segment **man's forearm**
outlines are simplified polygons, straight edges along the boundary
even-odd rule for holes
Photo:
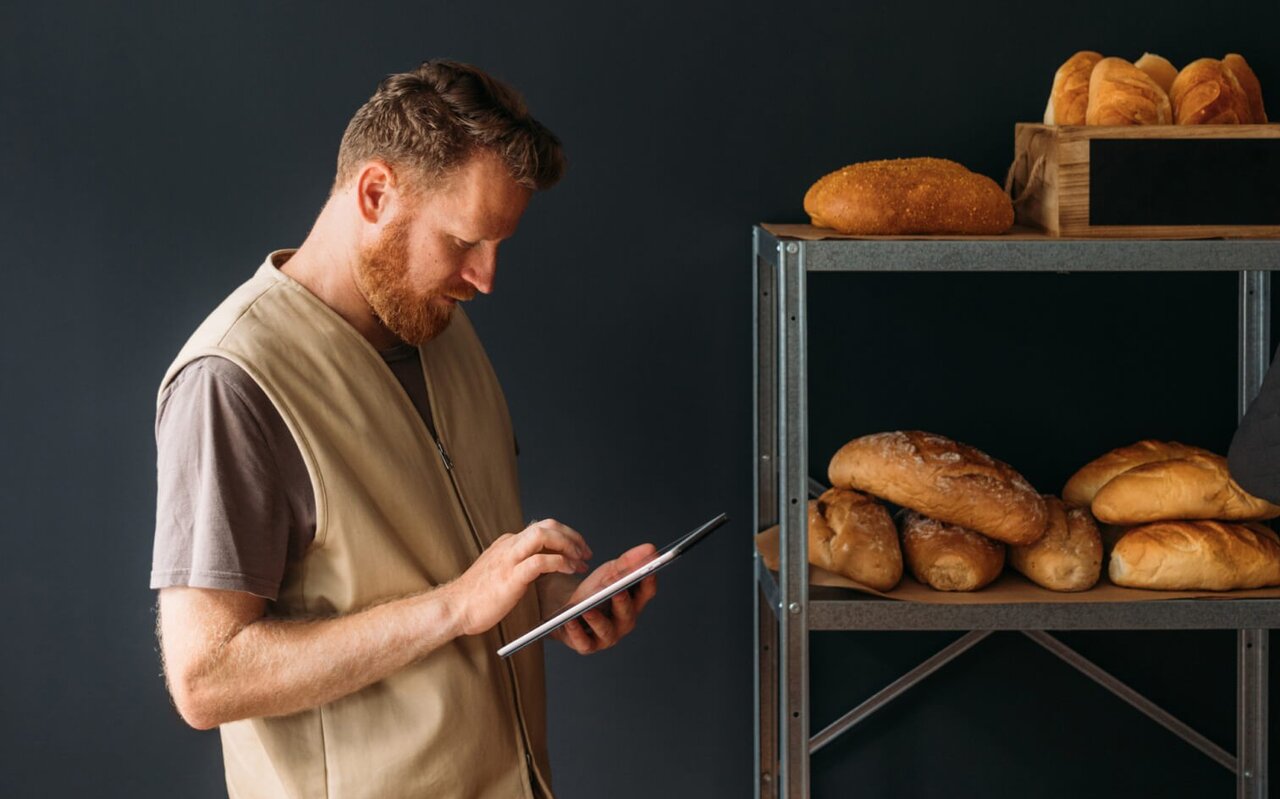
[[[333,701],[386,677],[458,636],[445,587],[334,618],[302,621],[261,618],[236,629],[233,623],[209,631],[217,640],[205,650],[213,654],[192,665],[187,674],[169,676],[179,710],[191,725],[205,729],[237,719],[287,714]]]

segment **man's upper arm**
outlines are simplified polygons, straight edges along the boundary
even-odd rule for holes
[[[278,464],[276,427],[283,427],[278,414],[247,373],[223,358],[209,357],[195,360],[178,374],[163,398],[157,417],[157,504],[151,587],[188,586],[249,592],[268,599],[276,597],[287,559],[294,513],[282,478],[292,472]],[[301,460],[290,437],[293,453],[283,453]]]

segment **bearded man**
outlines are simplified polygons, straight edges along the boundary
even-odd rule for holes
[[[653,554],[652,545],[638,546],[579,580],[592,553],[580,533],[551,519],[524,526],[519,499],[515,439],[503,392],[461,303],[493,290],[498,244],[512,236],[533,192],[556,184],[565,166],[558,139],[532,117],[516,92],[470,65],[431,60],[407,73],[388,76],[350,121],[341,143],[334,186],[310,233],[298,249],[278,249],[196,329],[162,379],[157,402],[158,499],[151,587],[158,589],[158,629],[169,691],[182,718],[197,729],[220,728],[228,790],[231,797],[552,797],[545,730],[543,654],[536,644],[503,661],[495,651],[555,608],[606,583]],[[653,578],[559,631],[555,638],[584,655],[611,646],[628,633],[657,588]]]

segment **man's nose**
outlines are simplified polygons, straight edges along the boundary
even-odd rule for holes
[[[483,294],[488,294],[492,292],[496,269],[496,247],[483,247],[470,258],[462,273],[463,279]]]

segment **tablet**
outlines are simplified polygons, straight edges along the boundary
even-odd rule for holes
[[[607,601],[614,595],[628,588],[672,562],[728,520],[727,514],[722,513],[658,551],[646,561],[638,565],[630,572],[585,598],[557,611],[537,626],[499,649],[497,655],[506,657],[535,642],[569,621],[578,617],[587,611]]]

